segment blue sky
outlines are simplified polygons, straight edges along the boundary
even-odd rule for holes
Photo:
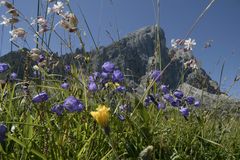
[[[195,39],[198,45],[194,48],[194,54],[200,62],[202,66],[211,76],[214,80],[219,81],[220,73],[222,64],[225,62],[225,66],[223,76],[222,90],[226,91],[233,82],[234,78],[238,73],[240,76],[240,37],[240,23],[239,19],[240,15],[240,0],[216,0],[216,1],[203,18],[189,37]],[[156,24],[156,19],[153,4],[154,0],[70,0],[74,11],[78,16],[80,20],[80,26],[87,31],[79,10],[78,6],[80,6],[84,13],[88,22],[93,35],[98,45],[106,45],[111,43],[111,40],[107,34],[106,31],[110,32],[112,37],[116,40],[118,39],[118,31],[120,37],[121,37],[142,27]],[[167,42],[167,45],[170,46],[170,42],[172,38],[183,38],[195,20],[211,0],[160,0],[160,26],[164,29]],[[35,17],[36,13],[36,6],[37,0],[15,0],[17,8],[22,11],[26,18]],[[0,51],[2,55],[10,50],[10,43],[5,39],[9,39],[9,33],[10,27],[4,27],[3,33],[1,29],[0,33],[4,40],[0,44]],[[59,52],[60,40],[55,37],[54,36],[50,47],[55,51]],[[230,93],[236,97],[240,97],[240,84],[238,81],[234,86]],[[84,40],[88,49],[93,49],[94,46],[88,33]],[[204,43],[209,40],[213,40],[212,47],[210,48],[204,49]],[[35,45],[34,44],[30,33],[27,39],[31,47]],[[72,35],[73,41],[73,47],[78,47],[79,42]],[[0,14],[2,15],[6,11],[4,8],[0,8]],[[17,27],[26,27],[24,23],[19,23]],[[60,28],[58,28],[58,32],[63,34]],[[70,52],[67,49],[62,52]],[[46,0],[42,0],[43,5]],[[23,46],[27,44],[21,43]],[[67,38],[67,33],[64,34]]]

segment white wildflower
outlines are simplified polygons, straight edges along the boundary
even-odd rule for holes
[[[19,38],[24,38],[26,35],[27,34],[23,28],[19,28],[15,29],[13,29],[13,30],[8,32],[11,34],[12,38],[11,37],[10,41],[16,40],[19,36]]]
[[[4,0],[2,1],[0,1],[0,6],[4,5],[5,6],[9,9],[10,9],[14,8],[12,4]]]
[[[13,134],[16,128],[15,124],[14,126],[13,124],[10,131],[11,131]]]
[[[34,65],[33,68],[36,72],[37,71],[39,70],[39,67],[36,65]]]
[[[34,19],[32,23],[31,24],[31,25],[36,24],[36,23],[40,25],[41,28],[40,29],[38,32],[37,31],[35,35],[34,33],[34,37],[38,37],[39,35],[44,33],[48,31],[49,29],[47,24],[47,20],[43,17],[41,16],[36,19]]]
[[[190,37],[187,41],[186,39],[184,43],[184,48],[188,50],[192,50],[192,48],[195,44],[196,46],[196,43],[194,39],[192,40]]]
[[[38,17],[37,19],[37,23],[42,27],[44,28],[47,27],[47,20],[43,17]]]
[[[0,25],[5,25],[6,26],[17,23],[19,20],[18,19],[14,17],[12,18],[8,18],[3,15],[2,16],[3,21],[0,23]]]
[[[6,17],[3,15],[2,16],[3,21],[0,23],[0,25],[6,25],[6,26],[10,24],[10,19]]]
[[[176,49],[178,45],[175,39],[173,39],[172,38],[171,43],[172,48]]]
[[[41,16],[37,18],[32,20],[32,21],[31,25],[39,24],[40,26],[44,28],[47,27],[47,20],[43,17]]]
[[[185,69],[190,68],[196,70],[194,69],[199,69],[197,62],[195,59],[191,59],[189,60],[184,63],[184,67]]]
[[[48,8],[48,13],[52,12],[57,13],[59,14],[63,12],[64,4],[62,2],[58,1],[57,2],[57,3],[53,5],[53,7],[52,8]]]
[[[178,47],[183,45],[185,42],[185,40],[183,39],[175,39],[177,40],[173,39],[171,41],[171,45],[174,49],[178,48]]]

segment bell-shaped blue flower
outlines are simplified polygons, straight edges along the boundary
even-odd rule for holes
[[[181,113],[184,117],[188,117],[189,115],[189,109],[185,107],[181,107],[180,111]]]
[[[195,107],[199,107],[201,104],[202,103],[198,100],[195,100],[194,105]]]
[[[116,89],[116,91],[120,92],[124,92],[126,89],[126,87],[124,86],[118,86]]]
[[[144,106],[147,107],[152,103],[151,97],[149,96],[147,96],[144,101]]]
[[[94,81],[98,79],[101,75],[99,72],[94,72],[93,75]]]
[[[112,76],[113,83],[114,82],[122,82],[124,80],[124,76],[122,72],[119,70],[114,70]]]
[[[177,100],[174,100],[170,102],[173,107],[179,107],[180,103],[180,101],[176,99]]]
[[[81,102],[73,96],[69,96],[69,97],[65,99],[64,104],[63,103],[64,108],[70,112],[80,112],[84,109],[84,105],[81,103],[83,102]]]
[[[18,75],[14,72],[10,74],[10,80],[12,81],[16,80],[17,76]]]
[[[164,94],[168,94],[169,92],[169,90],[167,86],[165,85],[161,85],[160,88],[163,93]]]
[[[71,66],[69,65],[65,65],[65,70],[66,72],[70,72],[71,70]]]
[[[51,112],[55,113],[59,116],[61,116],[62,115],[64,110],[64,106],[59,104],[58,105],[54,105],[51,109]]]
[[[41,62],[45,60],[45,55],[41,54],[40,53],[38,62]]]
[[[157,81],[155,82],[159,82],[161,78],[161,71],[157,70],[155,70],[151,72],[151,76],[150,76],[152,80]]]
[[[7,129],[6,125],[2,124],[0,124],[0,142],[4,142],[6,138],[6,135]]]
[[[126,119],[124,115],[120,114],[119,113],[118,118],[120,121],[124,121]]]
[[[69,83],[65,82],[61,84],[61,88],[66,89],[68,89],[70,87]]]
[[[105,72],[102,72],[101,74],[101,78],[104,79],[108,79],[108,76],[109,74]]]
[[[163,109],[167,108],[166,107],[166,104],[163,102],[159,102],[157,106],[157,108],[158,110]]]
[[[89,82],[94,82],[95,81],[93,76],[89,76]]]
[[[162,96],[164,97],[163,98],[169,102],[172,103],[174,100],[173,96],[169,95],[171,94],[166,94]]]
[[[114,68],[115,70],[115,65],[112,63],[108,61],[109,62],[105,62],[102,66],[102,70],[107,73],[109,73],[113,72]]]
[[[95,82],[90,82],[88,86],[88,90],[93,92],[97,91],[97,86]]]
[[[195,100],[196,99],[192,96],[188,96],[187,98],[186,96],[186,100],[189,105],[190,105],[194,104]]]
[[[178,90],[177,90],[173,93],[176,98],[181,99],[184,95],[182,91]]]
[[[48,100],[48,96],[46,92],[42,92],[32,98],[32,102],[35,103],[40,103]]]
[[[6,71],[10,68],[9,64],[4,63],[0,63],[0,73],[2,73]]]

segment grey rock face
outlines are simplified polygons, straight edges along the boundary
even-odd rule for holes
[[[101,47],[99,53],[95,53],[93,57],[93,63],[92,65],[94,70],[100,70],[102,64],[106,61],[111,61],[122,70],[123,70],[128,80],[133,81],[137,84],[146,81],[146,77],[153,68],[152,63],[155,59],[154,57],[155,49],[157,45],[157,29],[154,25],[137,30],[136,32],[128,34],[127,36],[116,42],[106,47]],[[206,73],[202,68],[196,71],[187,70],[187,72],[183,70],[183,62],[195,58],[191,52],[182,50],[169,50],[166,46],[166,39],[164,33],[162,29],[160,29],[159,32],[161,51],[161,57],[162,69],[171,61],[173,54],[175,55],[175,61],[167,68],[162,77],[162,82],[168,85],[174,89],[180,84],[184,82],[188,83],[197,88],[206,90],[208,92],[216,94],[220,92],[219,88],[216,82],[212,81],[210,77]],[[144,82],[140,85],[144,88]]]
[[[221,108],[225,110],[231,110],[238,109],[240,105],[240,101],[234,99],[224,94],[218,94],[220,95],[212,94],[210,93],[197,88],[192,86],[192,85],[186,83],[182,83],[179,87],[179,89],[183,91],[185,94],[186,95],[190,95],[195,97],[200,100],[201,100],[201,103],[205,105],[204,106],[213,108],[213,107],[217,108]]]
[[[213,94],[219,94],[220,92],[220,90],[217,83],[210,78],[203,69],[198,69],[200,70],[197,70],[188,74],[185,78],[185,82],[189,84],[190,84],[195,87],[203,90]]]
[[[170,83],[170,85],[173,85],[175,89],[178,86],[174,86],[178,83],[178,84],[185,82],[195,87],[203,90],[213,94],[220,94],[220,89],[217,83],[218,82],[213,81],[209,75],[205,72],[205,70],[199,67],[199,69],[194,69],[188,68],[190,69],[184,69],[183,67],[183,63],[191,59],[195,59],[191,51],[186,51],[182,49],[178,50],[174,50],[172,48],[169,52],[169,56],[173,56],[171,55],[174,54],[176,59],[173,63],[169,68],[168,71],[170,75],[169,77],[173,77],[175,76],[175,79],[172,80],[171,78],[168,80]]]
[[[120,69],[124,70],[125,74],[129,76],[129,79],[133,79],[137,83],[139,83],[142,76],[146,74],[148,66],[149,57],[153,57],[154,53],[156,41],[156,27],[152,26],[151,27],[147,27],[130,34],[123,38],[119,41],[106,47],[100,48],[100,53],[96,53],[93,59],[94,64],[93,65],[94,69],[99,69],[105,61],[110,61],[116,64]],[[168,57],[166,45],[166,41],[164,33],[161,29],[159,33],[161,41],[161,52],[163,56],[164,62],[169,62]]]

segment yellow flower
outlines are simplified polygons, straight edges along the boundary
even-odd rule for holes
[[[107,82],[106,84],[105,82],[105,86],[106,88],[111,87],[109,88],[115,89],[121,85],[119,83]]]
[[[91,112],[91,114],[93,117],[97,122],[100,126],[104,128],[108,126],[109,116],[109,112],[110,108],[109,108],[104,105],[99,105],[97,109],[96,110],[98,111]]]
[[[113,83],[112,82],[108,82],[106,83],[105,84],[106,89],[107,88],[113,86]]]
[[[114,83],[114,87],[116,88],[120,86],[120,84],[118,83]]]

